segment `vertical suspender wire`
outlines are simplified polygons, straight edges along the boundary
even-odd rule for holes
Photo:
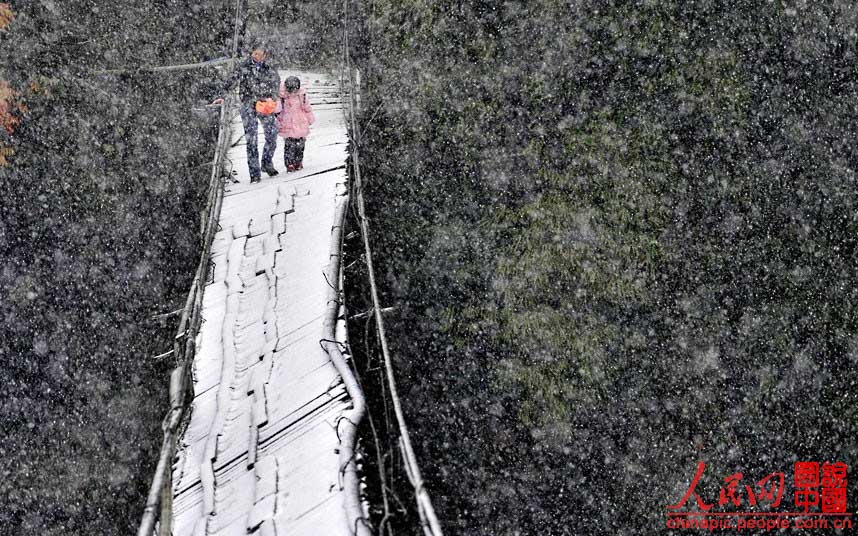
[[[400,445],[403,452],[407,474],[415,492],[415,496],[424,531],[427,536],[444,536],[417,463],[398,393],[381,310],[375,278],[370,243],[369,229],[362,192],[363,186],[361,178],[359,162],[359,133],[355,120],[356,92],[354,72],[351,66],[348,26],[345,33],[345,61],[350,83],[349,123],[354,143],[354,150],[352,154],[359,222],[364,244],[373,310],[385,366],[386,377],[400,433]],[[345,17],[348,24],[348,0],[345,0],[346,10]]]
[[[220,178],[226,146],[229,142],[227,134],[230,117],[228,110],[232,101],[228,99],[220,111],[218,136],[207,201],[208,210],[203,215],[203,250],[180,322],[174,350],[182,349],[181,341],[184,336],[184,354],[174,351],[178,361],[170,382],[170,411],[163,425],[164,434],[162,446],[138,532],[138,536],[152,536],[155,532],[156,523],[160,521],[160,536],[170,536],[172,532],[172,470],[171,461],[175,451],[178,431],[186,408],[190,386],[190,370],[195,334],[201,322],[200,309],[210,249],[222,202],[223,184]],[[242,0],[235,0],[234,32],[231,45],[232,57],[237,58],[241,24]]]

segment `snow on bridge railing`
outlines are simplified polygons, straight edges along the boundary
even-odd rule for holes
[[[177,365],[170,376],[170,409],[162,424],[163,441],[138,532],[138,536],[151,536],[155,534],[156,526],[160,521],[158,532],[162,536],[171,536],[172,506],[171,460],[175,451],[179,428],[183,420],[189,399],[188,394],[192,389],[190,368],[193,362],[195,339],[201,323],[202,295],[208,269],[211,246],[218,222],[224,191],[224,165],[229,142],[232,112],[236,107],[235,95],[229,95],[220,109],[217,144],[208,189],[206,208],[201,220],[203,250],[181,317],[175,338],[173,352]],[[242,0],[236,0],[231,62],[238,57],[238,48],[242,24]]]
[[[235,106],[234,97],[229,97],[220,109],[219,131],[212,173],[209,184],[206,208],[201,224],[203,228],[203,251],[186,302],[175,338],[173,351],[177,365],[170,377],[170,409],[163,423],[164,437],[154,476],[149,492],[138,536],[151,536],[154,532],[156,522],[160,520],[160,534],[169,536],[172,507],[171,464],[180,427],[189,398],[190,384],[190,368],[195,351],[194,344],[201,322],[202,295],[209,263],[209,256],[213,237],[215,233],[223,197],[223,172],[225,155],[230,136],[231,111]]]

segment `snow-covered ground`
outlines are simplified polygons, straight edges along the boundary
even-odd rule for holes
[[[283,72],[281,76],[298,75],[314,107],[316,122],[307,141],[303,170],[286,174],[280,137],[274,161],[281,174],[251,186],[246,163],[246,150],[240,118],[234,117],[233,144],[228,156],[236,182],[227,185],[217,233],[212,244],[210,278],[204,294],[201,326],[193,369],[195,394],[189,426],[182,437],[173,470],[173,535],[243,535],[258,528],[261,534],[320,535],[351,534],[345,520],[337,451],[336,422],[351,405],[340,377],[321,345],[328,286],[323,270],[328,266],[330,240],[337,204],[345,202],[347,135],[337,81],[317,73]],[[264,136],[259,131],[260,155]]]

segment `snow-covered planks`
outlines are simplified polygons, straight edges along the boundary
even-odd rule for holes
[[[323,271],[328,266],[331,235],[337,205],[345,202],[347,137],[337,83],[319,74],[298,73],[308,92],[317,120],[307,141],[303,171],[287,174],[282,163],[282,139],[274,160],[281,174],[249,185],[242,131],[238,117],[230,155],[235,183],[227,187],[211,255],[212,269],[203,300],[203,324],[196,341],[197,350],[193,367],[195,392],[190,421],[179,446],[173,469],[173,531],[174,535],[235,534],[351,534],[343,505],[336,428],[341,416],[352,407],[341,378],[320,345],[329,286]]]

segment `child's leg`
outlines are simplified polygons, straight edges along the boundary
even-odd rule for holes
[[[284,138],[284,162],[287,167],[294,166],[295,161],[296,143],[297,140],[293,138]]]
[[[304,155],[305,143],[305,138],[301,138],[296,140],[295,165],[297,169],[301,169],[303,167],[302,163]]]

